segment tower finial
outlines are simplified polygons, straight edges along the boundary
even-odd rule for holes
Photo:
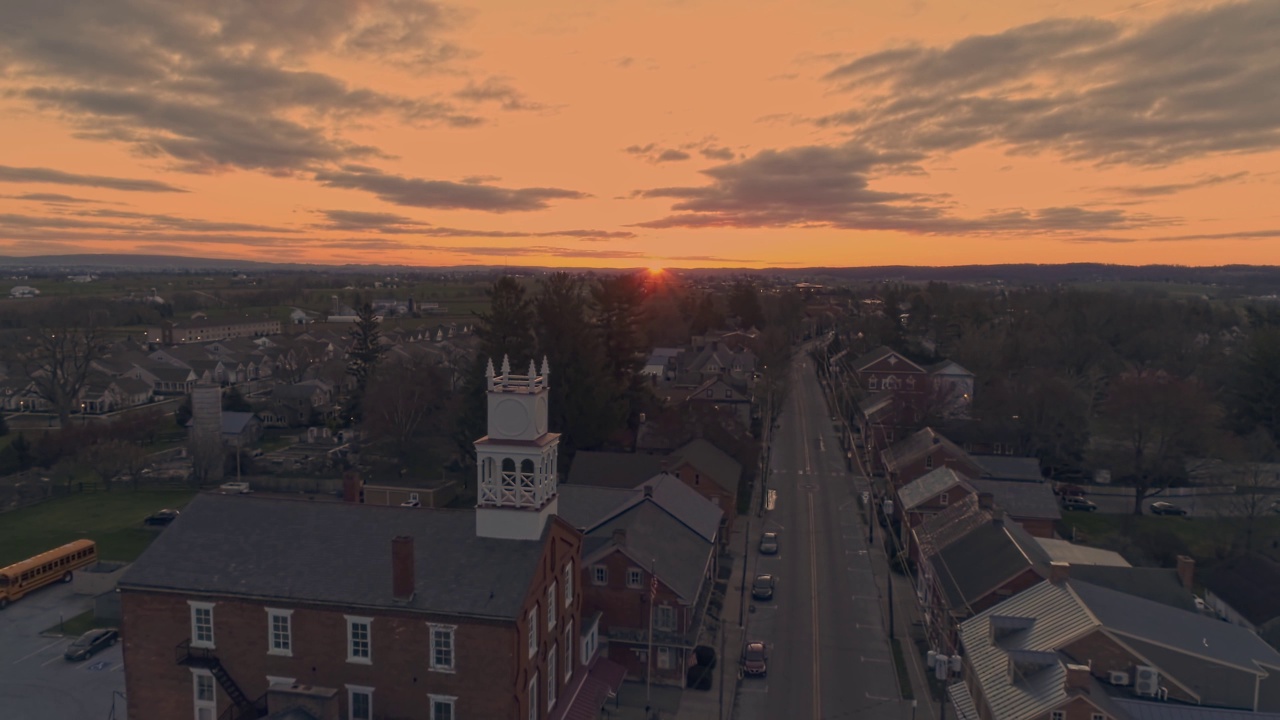
[[[504,353],[501,368],[503,385],[507,384],[510,373],[510,366],[509,357]]]
[[[485,373],[488,390],[494,390],[494,384],[495,370],[491,357],[487,361],[486,373]]]
[[[534,361],[530,359],[527,377],[527,382],[530,389],[534,388],[536,383],[537,377],[536,367]]]
[[[549,380],[550,370],[547,356],[545,354],[542,360],[541,373],[543,380],[543,385],[549,387]]]

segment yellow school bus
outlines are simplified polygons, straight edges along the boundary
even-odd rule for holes
[[[94,541],[81,539],[31,558],[0,569],[0,611],[11,602],[38,588],[57,581],[71,582],[73,571],[97,563],[97,549]]]

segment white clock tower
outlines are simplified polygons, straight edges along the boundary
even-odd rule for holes
[[[557,476],[558,433],[548,433],[549,367],[544,357],[540,374],[531,360],[527,375],[511,375],[509,360],[504,356],[500,375],[496,375],[491,359],[486,370],[488,435],[475,442],[478,477],[476,531],[478,536],[509,539],[536,540],[540,538],[549,517],[558,513]]]

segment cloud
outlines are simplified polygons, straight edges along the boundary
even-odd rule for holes
[[[315,179],[325,186],[360,190],[372,193],[384,201],[404,206],[444,209],[458,209],[477,210],[496,213],[533,211],[547,208],[551,200],[588,198],[588,194],[567,189],[534,187],[513,189],[481,184],[411,178],[384,173],[373,168],[358,166],[348,166],[341,169],[316,173]]]
[[[481,83],[469,81],[465,87],[453,93],[453,96],[462,100],[475,103],[484,102],[497,102],[505,110],[537,110],[543,107],[540,103],[527,101],[522,93],[509,84],[508,79],[496,77],[490,77]]]
[[[1115,186],[1101,188],[1102,191],[1132,197],[1150,197],[1171,195],[1190,190],[1233,182],[1249,175],[1247,170],[1226,175],[1206,175],[1188,182],[1153,185]]]
[[[365,231],[383,234],[409,234],[427,237],[539,238],[561,237],[572,238],[588,242],[598,242],[621,239],[633,239],[637,234],[631,231],[609,231],[590,229],[578,229],[534,232],[530,231],[507,231],[454,228],[437,226],[401,215],[390,213],[331,210],[323,210],[319,213],[327,219],[326,223],[314,225],[317,229],[348,231]]]
[[[247,232],[297,233],[296,229],[256,224],[204,220],[165,215],[103,209],[96,209],[76,213],[40,216],[13,214],[0,214],[0,229],[99,229],[125,232],[159,230],[170,230],[186,232],[210,232],[214,233]]]
[[[708,146],[700,149],[699,151],[702,156],[708,159],[719,160],[733,160],[736,156],[733,150],[725,147]]]
[[[689,160],[692,156],[688,153],[681,150],[673,149],[665,149],[652,160],[657,163]]]
[[[1176,242],[1218,240],[1262,240],[1280,238],[1280,229],[1264,229],[1217,233],[1204,233],[1158,236],[1141,238],[1098,235],[1088,235],[1069,238],[1069,241],[1077,243],[1118,243],[1155,242]]]
[[[1017,153],[1052,152],[1070,160],[1138,165],[1163,165],[1210,155],[1263,152],[1280,148],[1280,97],[1272,91],[1280,71],[1280,44],[1275,41],[1280,5],[1272,0],[1248,0],[1170,14],[1146,26],[1128,27],[1106,19],[1049,20],[1012,28],[999,34],[972,36],[944,47],[906,46],[866,55],[833,68],[824,78],[856,97],[856,106],[816,120],[819,125],[843,127],[871,146],[937,154],[988,144]]]
[[[52,205],[83,204],[91,203],[96,204],[103,203],[103,201],[88,199],[56,193],[24,193],[17,195],[0,195],[0,198],[30,202],[39,202]],[[104,203],[105,204],[116,204],[114,203]]]
[[[179,169],[197,172],[237,168],[284,174],[349,160],[380,156],[378,149],[343,140],[342,131],[352,120],[391,115],[406,123],[470,127],[483,121],[436,97],[412,97],[372,91],[306,68],[315,56],[326,54],[423,71],[444,68],[466,54],[441,37],[460,22],[459,14],[429,0],[316,0],[307,3],[229,0],[212,3],[156,3],[151,0],[113,0],[107,7],[99,0],[17,1],[0,24],[0,89],[56,114],[79,130],[79,137],[126,144],[143,156],[172,160]]]
[[[747,159],[702,170],[712,183],[699,187],[667,187],[646,189],[633,194],[641,198],[674,198],[672,209],[680,212],[634,226],[652,228],[826,228],[898,231],[921,234],[999,235],[1004,234],[1066,234],[1172,224],[1174,220],[1130,213],[1115,209],[1093,210],[1070,206],[1030,210],[1019,208],[1000,210],[973,217],[955,215],[943,196],[874,190],[869,186],[872,173],[910,172],[924,156],[918,153],[881,151],[849,144],[837,147],[815,146],[763,151]]]
[[[689,160],[693,157],[688,151],[696,149],[704,158],[718,160],[731,160],[736,156],[732,150],[714,144],[715,137],[711,137],[702,140],[684,143],[675,148],[662,147],[658,143],[634,144],[624,148],[624,152],[641,158],[651,163],[677,162]]]
[[[0,182],[58,184],[100,188],[132,192],[163,192],[186,193],[184,189],[160,181],[131,179],[70,173],[47,168],[0,166]]]

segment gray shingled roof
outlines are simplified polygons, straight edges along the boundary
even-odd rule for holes
[[[1137,700],[1136,699],[1115,697],[1110,699],[1132,720],[1280,720],[1280,712],[1257,712],[1200,706],[1177,703]]]
[[[1255,634],[1245,628],[1134,596],[1082,582],[1071,581],[1072,586],[1088,609],[1113,632],[1158,643],[1163,646],[1248,669],[1257,669],[1259,662],[1280,670],[1280,652],[1266,644]]]
[[[995,504],[1009,513],[1012,517],[1020,519],[1048,519],[1057,520],[1061,518],[1061,510],[1057,499],[1049,485],[1045,483],[1031,483],[1002,480],[976,479],[971,483],[978,492],[991,493]]]
[[[926,557],[947,546],[982,524],[989,523],[992,517],[990,512],[980,508],[977,496],[971,494],[950,505],[946,510],[926,518],[914,531],[921,550],[921,556]]]
[[[985,477],[997,480],[1009,480],[1027,482],[1044,483],[1044,477],[1037,458],[1029,457],[994,455],[971,455],[972,459],[986,471]]]
[[[625,549],[637,564],[648,570],[652,567],[658,578],[690,604],[696,601],[714,546],[655,504],[646,502],[637,505],[595,529],[587,537],[592,540],[605,542],[601,545],[591,544],[593,551],[609,543],[615,529],[626,529]]]
[[[1073,577],[1077,575],[1075,570],[1098,566],[1130,568],[1130,564],[1118,552],[1080,544],[1074,544],[1065,539],[1036,537],[1036,540],[1050,557],[1051,561],[1068,563],[1071,567]]]
[[[742,471],[741,465],[729,455],[707,440],[699,438],[692,441],[672,453],[668,466],[674,469],[684,462],[691,464],[704,473],[711,476],[721,487],[732,495],[736,495]]]
[[[705,497],[673,475],[663,473],[644,483],[637,491],[643,499],[643,488],[653,487],[651,500],[707,541],[714,541],[719,532],[720,526],[724,513],[718,505]]]
[[[1073,579],[1190,612],[1198,612],[1192,593],[1183,587],[1175,569],[1143,567],[1123,567],[1096,565],[1074,565],[1068,570]]]
[[[967,477],[947,467],[939,467],[908,483],[898,490],[898,496],[904,511],[909,511],[939,494],[957,485],[968,486]]]
[[[558,513],[560,517],[581,531],[589,529],[624,506],[630,503],[637,491],[623,488],[602,487],[578,484],[561,484],[558,488]]]
[[[908,463],[923,454],[936,444],[942,444],[948,447],[951,453],[959,457],[967,457],[967,453],[960,447],[931,428],[926,427],[883,451],[882,457],[886,465],[895,470],[898,465]]]
[[[1261,626],[1280,616],[1280,565],[1259,555],[1249,555],[1236,558],[1217,564],[1204,580],[1204,585],[1233,609],[1256,626]]]
[[[120,583],[122,587],[251,597],[279,601],[328,603],[355,607],[398,608],[427,612],[510,619],[518,617],[545,543],[476,537],[474,511],[431,510],[200,494],[128,570]],[[393,602],[391,575],[391,539],[401,535],[415,538],[415,595],[408,604]]]
[[[645,454],[593,451],[578,451],[574,457],[567,480],[568,484],[573,484],[632,489],[663,471],[663,457]]]
[[[948,598],[949,608],[961,610],[1020,573],[1034,567],[1045,575],[1049,559],[1043,548],[1016,523],[1004,520],[1001,524],[985,523],[947,546],[930,559],[934,574]]]

